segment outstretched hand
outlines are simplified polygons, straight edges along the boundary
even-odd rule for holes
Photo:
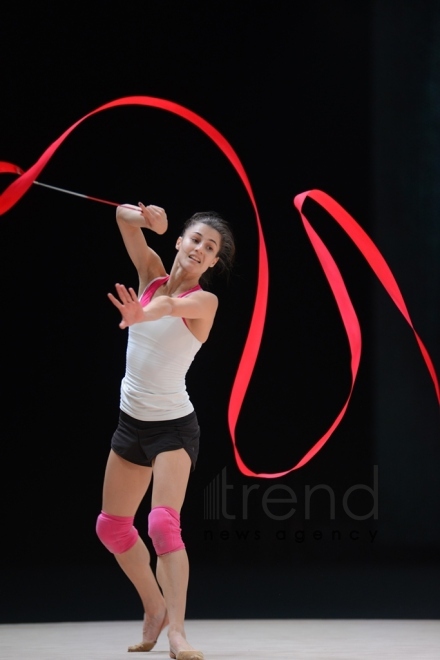
[[[144,318],[143,308],[139,301],[133,288],[129,287],[128,290],[123,284],[116,284],[115,286],[119,299],[109,292],[107,295],[110,300],[121,313],[122,319],[118,326],[122,329],[124,329],[136,323],[142,322]]]
[[[145,220],[148,228],[158,234],[162,234],[166,232],[168,225],[167,216],[163,208],[153,205],[144,206],[140,201],[138,205]]]

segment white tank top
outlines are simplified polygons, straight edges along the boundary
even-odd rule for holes
[[[121,382],[120,409],[135,419],[146,421],[154,421],[175,419],[188,415],[194,409],[186,389],[186,374],[195,356],[202,344],[191,332],[182,318],[166,316],[158,320],[135,324],[128,329],[128,337],[125,374]],[[166,276],[152,280],[140,298],[143,305],[147,304],[158,287],[167,281],[170,276]],[[178,296],[183,297],[202,287],[198,286]]]

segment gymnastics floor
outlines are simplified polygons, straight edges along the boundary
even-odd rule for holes
[[[194,647],[203,651],[206,660],[276,659],[281,660],[359,660],[368,658],[400,660],[440,659],[440,622],[436,620],[332,620],[288,619],[236,620],[188,620],[186,624],[187,638]],[[162,633],[154,649],[148,653],[127,653],[127,646],[140,641],[141,621],[103,621],[97,622],[25,623],[0,625],[0,660],[15,659],[28,660],[116,660],[142,658],[149,660],[165,660],[169,657],[166,632]]]

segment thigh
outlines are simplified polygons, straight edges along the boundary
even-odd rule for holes
[[[154,461],[153,468],[153,476],[152,507],[159,506],[167,506],[172,508],[179,512],[183,504],[191,468],[191,460],[186,450],[182,448],[177,450],[167,451],[158,454]]]
[[[152,475],[152,468],[135,464],[124,459],[111,450],[108,458],[104,480],[102,509],[107,513],[118,516],[134,516],[141,502],[147,491],[151,481]]]

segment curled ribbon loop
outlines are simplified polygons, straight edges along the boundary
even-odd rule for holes
[[[232,388],[228,408],[228,422],[236,463],[243,475],[266,478],[275,478],[283,476],[305,465],[322,448],[339,424],[348,406],[356,379],[361,357],[361,333],[359,323],[344,282],[336,264],[327,248],[308,222],[302,210],[305,199],[309,197],[321,205],[342,227],[360,250],[412,329],[433,381],[439,403],[440,399],[439,385],[433,364],[427,350],[414,328],[402,296],[390,269],[372,241],[350,215],[334,200],[324,192],[316,190],[301,193],[294,198],[294,205],[299,212],[306,232],[324,271],[338,306],[347,336],[351,353],[351,365],[352,383],[346,402],[327,431],[294,466],[282,472],[272,473],[254,472],[245,465],[238,450],[236,440],[236,428],[241,409],[260,349],[267,308],[269,273],[267,253],[262,227],[254,195],[243,165],[232,147],[219,131],[197,114],[178,104],[162,99],[144,96],[132,96],[114,100],[97,108],[76,122],[51,144],[33,166],[26,171],[10,163],[0,162],[0,173],[9,173],[19,175],[0,195],[0,215],[6,213],[29,189],[57,149],[76,127],[89,117],[105,110],[124,105],[140,105],[158,108],[174,113],[192,123],[206,134],[226,156],[238,174],[247,192],[255,213],[258,235],[258,268],[255,300],[249,329]],[[87,198],[113,205],[117,204],[96,198]]]
[[[11,163],[1,161],[0,164],[0,173],[8,173],[20,175],[23,174],[23,170],[17,166]]]
[[[365,232],[355,221],[337,202],[324,192],[317,190],[314,190],[295,196],[294,203],[300,214],[307,233],[318,255],[318,251],[311,230],[310,225],[302,212],[302,208],[304,201],[307,196],[319,203],[339,224],[349,236],[358,248],[411,328],[414,334],[434,385],[438,402],[440,403],[440,390],[438,378],[432,361],[428,352],[420,337],[416,331],[397,283],[387,263],[373,242]],[[337,302],[347,330],[350,326],[350,316],[345,307]],[[327,271],[327,263],[320,258],[321,263],[331,285],[332,276]]]

